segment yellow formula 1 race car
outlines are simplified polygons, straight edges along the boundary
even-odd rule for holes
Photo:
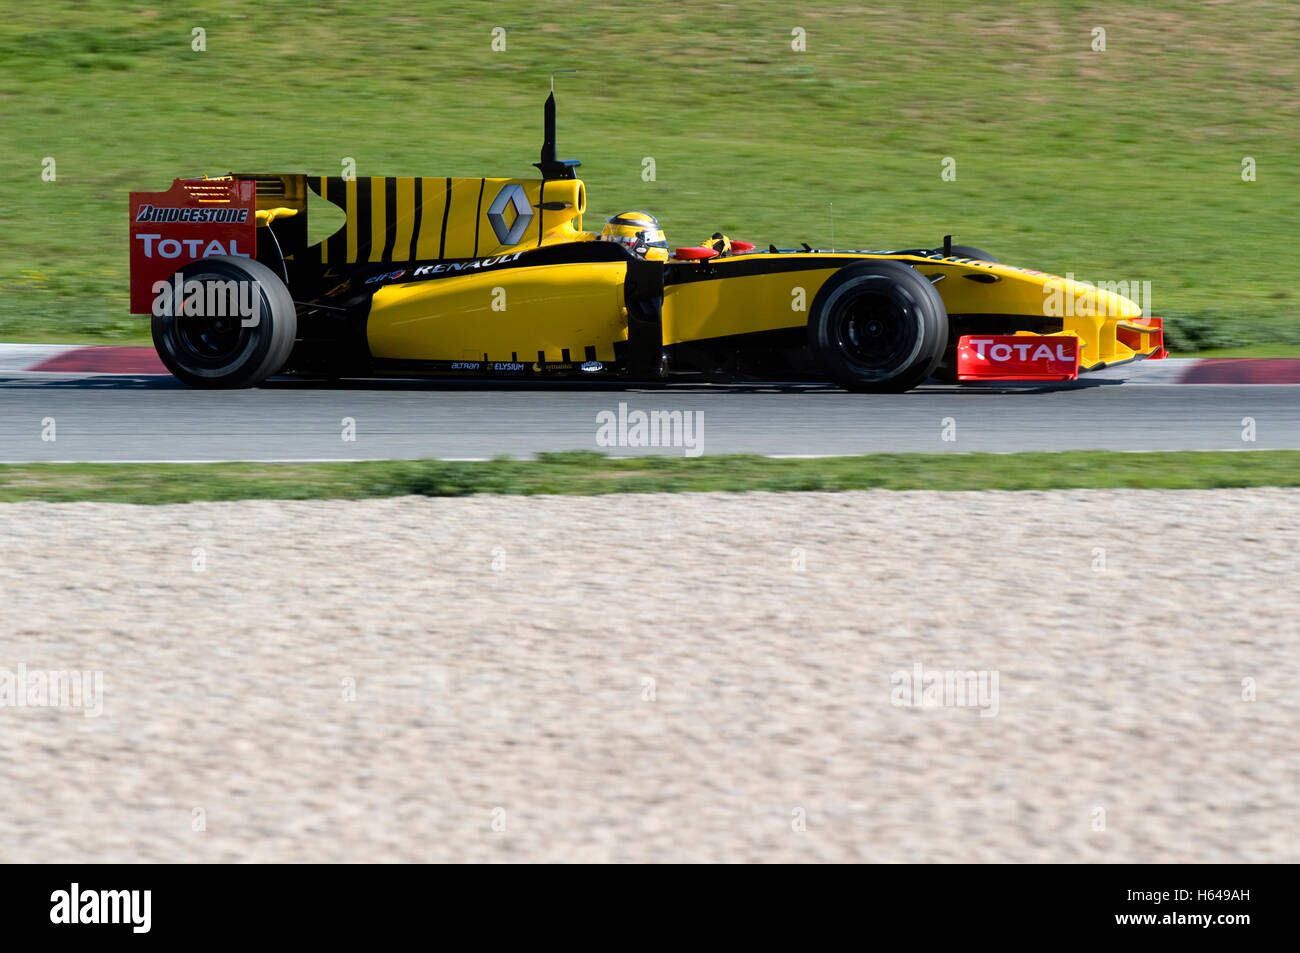
[[[1161,321],[1118,292],[1004,264],[980,250],[956,245],[891,251],[760,248],[716,234],[702,245],[670,250],[656,221],[646,213],[624,213],[609,220],[600,234],[582,230],[587,197],[574,160],[556,159],[554,93],[547,99],[539,178],[353,177],[259,174],[176,180],[169,192],[131,194],[131,311],[151,315],[154,341],[163,363],[182,381],[195,387],[247,387],[281,373],[331,377],[414,376],[621,378],[653,381],[687,374],[714,380],[823,380],[856,391],[905,391],[932,377],[946,381],[1070,380],[1080,372],[1135,359],[1164,357]],[[340,208],[346,218],[336,233],[308,244],[308,192]]]

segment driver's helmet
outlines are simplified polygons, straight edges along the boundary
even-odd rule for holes
[[[620,243],[637,256],[647,260],[665,262],[669,257],[665,235],[656,218],[645,211],[633,211],[620,214],[608,219],[600,235],[601,240]]]

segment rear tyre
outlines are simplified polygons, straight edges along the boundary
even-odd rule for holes
[[[291,295],[281,279],[265,265],[249,258],[214,256],[185,264],[178,272],[185,292],[179,304],[168,291],[163,293],[152,321],[153,340],[160,358],[177,379],[195,388],[239,388],[255,386],[283,368],[295,343],[297,318]],[[193,300],[201,289],[202,301]]]
[[[847,390],[861,392],[901,392],[916,386],[928,378],[943,356],[948,336],[948,319],[943,301],[928,279],[908,265],[894,261],[874,261],[844,267],[823,285],[813,302],[808,326],[809,348],[828,378]]]

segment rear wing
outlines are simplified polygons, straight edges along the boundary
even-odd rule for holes
[[[155,298],[154,287],[190,261],[216,255],[257,258],[282,276],[304,301],[360,271],[367,274],[377,265],[481,258],[541,247],[557,241],[578,240],[586,201],[585,186],[577,178],[553,179],[426,177],[322,177],[297,174],[236,174],[222,178],[178,179],[166,193],[130,193],[130,311],[149,315]],[[308,245],[308,206],[311,193],[342,211],[343,223],[331,234]],[[258,229],[264,246],[259,256]]]
[[[256,257],[255,181],[226,178],[176,179],[168,192],[130,192],[130,312],[137,314],[151,314],[157,294],[156,284],[167,282],[176,270],[191,261],[215,255]]]
[[[581,231],[586,204],[585,186],[574,174],[579,161],[557,159],[554,76],[552,72],[551,90],[544,107],[544,139],[538,164],[541,179],[504,178],[307,176],[302,174],[238,174],[214,178],[178,179],[163,193],[130,193],[130,312],[152,314],[156,286],[191,261],[215,255],[258,258],[257,228],[264,226],[262,262],[278,272],[304,301],[327,289],[346,286],[354,273],[368,274],[378,265],[477,259],[594,237]],[[309,245],[307,223],[310,193],[343,211],[343,223],[332,233]]]

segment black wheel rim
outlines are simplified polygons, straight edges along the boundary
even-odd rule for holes
[[[861,369],[883,371],[895,367],[910,354],[915,345],[915,322],[910,308],[903,302],[892,296],[869,292],[858,295],[840,306],[834,328],[836,344],[843,356]]]
[[[223,366],[240,354],[247,344],[250,329],[243,327],[243,318],[232,308],[226,307],[227,314],[184,315],[184,302],[189,299],[183,297],[181,304],[173,318],[176,343],[186,361],[205,367]],[[207,274],[187,277],[187,281],[197,281],[203,286],[206,299],[209,281],[228,281],[222,276]],[[205,299],[203,311],[208,311]]]

